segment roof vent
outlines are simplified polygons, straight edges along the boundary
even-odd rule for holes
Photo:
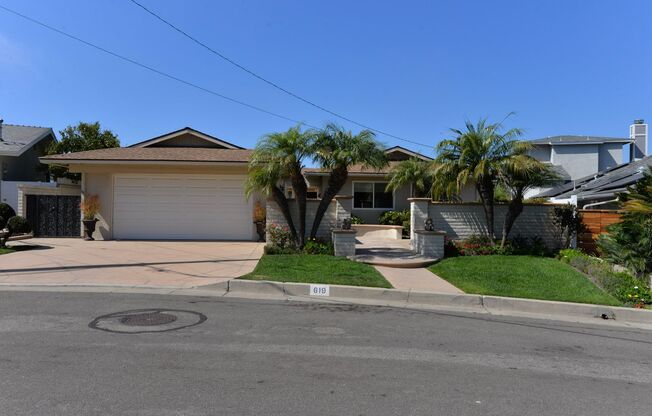
[[[3,141],[2,130],[4,120],[2,119],[0,119],[0,141]]]
[[[644,124],[644,119],[635,119],[634,122],[634,124]]]

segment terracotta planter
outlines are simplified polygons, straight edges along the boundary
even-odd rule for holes
[[[92,235],[96,228],[96,224],[98,221],[97,219],[94,219],[90,220],[83,220],[84,228],[84,229],[86,236],[84,239],[88,241],[93,241],[94,239]]]
[[[265,226],[265,221],[255,221],[254,223],[256,226],[256,231],[259,237],[258,241],[260,242],[264,242],[265,240],[266,233]]]

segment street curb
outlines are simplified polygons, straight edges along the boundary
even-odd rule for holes
[[[329,285],[330,296],[310,296],[310,284],[263,281],[230,280],[226,296],[255,295],[276,296],[280,298],[296,297],[327,301],[336,301],[417,308],[447,308],[499,315],[521,314],[526,315],[542,315],[549,318],[572,317],[585,320],[601,321],[606,320],[624,323],[638,323],[652,325],[652,310],[646,310],[600,305],[527,299],[467,294],[451,294],[432,292],[334,285]]]
[[[334,285],[329,285],[329,296],[311,296],[310,291],[311,284],[245,280],[234,279],[226,282],[189,288],[126,286],[116,286],[32,285],[0,285],[0,291],[26,291],[137,294],[194,296],[250,298],[362,304],[417,309],[453,310],[463,312],[525,317],[589,323],[607,323],[619,325],[638,325],[639,328],[652,329],[652,310],[645,310],[621,307],[528,299],[468,294],[459,294]]]

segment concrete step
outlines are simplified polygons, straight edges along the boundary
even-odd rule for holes
[[[396,257],[379,256],[366,254],[359,254],[351,258],[353,260],[359,262],[376,266],[381,266],[393,268],[423,268],[436,263],[440,259],[420,256],[415,254]]]

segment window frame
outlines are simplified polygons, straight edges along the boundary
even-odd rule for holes
[[[368,210],[370,211],[374,210],[378,211],[383,210],[394,210],[396,205],[395,200],[395,192],[393,191],[391,192],[392,196],[392,206],[388,208],[379,208],[375,207],[375,184],[380,183],[387,185],[389,182],[385,180],[357,180],[352,182],[352,194],[353,198],[352,205],[353,205],[352,210]],[[372,189],[372,202],[374,207],[370,208],[359,208],[355,207],[355,187],[356,183],[369,183],[373,184]]]

